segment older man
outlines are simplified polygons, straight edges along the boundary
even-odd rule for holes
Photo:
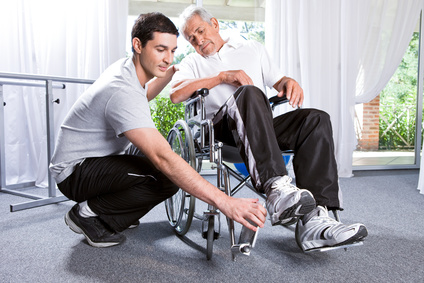
[[[215,137],[225,143],[237,146],[251,176],[256,189],[267,196],[266,206],[270,215],[272,225],[296,223],[296,239],[299,245],[304,251],[353,243],[367,236],[367,229],[361,224],[345,225],[329,217],[327,208],[342,209],[330,118],[328,114],[316,109],[298,109],[273,119],[265,91],[265,87],[276,88],[280,97],[285,93],[293,107],[302,105],[304,97],[302,89],[296,81],[283,75],[273,63],[263,46],[255,41],[239,41],[233,38],[224,38],[219,34],[219,21],[201,7],[190,6],[182,13],[180,30],[197,52],[184,58],[179,67],[179,71],[173,76],[171,95],[171,100],[176,103],[186,100],[198,88],[210,88],[210,95],[205,99],[209,118],[213,119],[215,133]],[[280,150],[294,150],[295,154],[293,161],[297,187],[291,184]]]

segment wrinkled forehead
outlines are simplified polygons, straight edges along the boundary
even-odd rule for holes
[[[199,29],[203,28],[209,24],[203,20],[200,16],[196,15],[194,15],[189,19],[188,19],[185,25],[183,33],[185,38],[187,39],[191,36],[192,36],[199,31]]]

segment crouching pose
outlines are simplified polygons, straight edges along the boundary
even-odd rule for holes
[[[154,98],[171,79],[176,69],[171,66],[177,44],[178,30],[169,19],[160,13],[152,13],[139,16],[133,28],[132,32],[133,58],[124,58],[111,65],[77,101],[69,112],[60,129],[50,169],[62,193],[78,203],[65,215],[65,222],[73,231],[84,235],[91,246],[106,247],[122,243],[126,238],[119,232],[139,224],[139,219],[156,205],[174,194],[179,187],[200,199],[217,207],[227,216],[253,230],[257,230],[248,220],[262,228],[266,219],[266,210],[254,199],[241,199],[229,197],[204,179],[173,151],[155,127],[150,115],[148,101]],[[131,143],[143,154],[142,156],[126,155],[125,151]]]

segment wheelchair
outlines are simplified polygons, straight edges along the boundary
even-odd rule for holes
[[[215,140],[212,120],[206,119],[205,98],[209,93],[208,89],[204,88],[195,92],[192,97],[185,102],[185,115],[184,120],[178,120],[168,134],[167,140],[174,152],[178,154],[199,173],[202,169],[202,164],[205,159],[213,165],[212,169],[216,169],[216,187],[232,197],[244,187],[249,188],[265,201],[265,196],[257,192],[250,182],[250,175],[245,176],[232,169],[227,163],[243,163],[237,148]],[[175,195],[165,201],[166,212],[169,223],[179,236],[184,236],[188,231],[194,218],[202,221],[202,237],[206,239],[206,257],[208,261],[212,258],[214,241],[220,237],[220,211],[215,207],[208,204],[207,209],[201,214],[195,213],[195,197],[180,189]],[[226,218],[230,236],[232,258],[235,262],[237,255],[249,255],[256,242],[257,233],[243,226],[236,244],[235,225],[232,219]],[[286,97],[275,96],[269,99],[272,111],[277,106],[289,102]],[[314,251],[325,251],[342,248],[346,249],[352,246],[362,245],[362,241],[353,244],[322,248]],[[233,188],[230,183],[230,177],[235,178],[239,183]],[[340,221],[337,210],[332,210],[335,220]],[[288,155],[293,155],[292,151],[282,153]],[[288,226],[295,223],[288,223],[283,226]]]
[[[205,103],[205,98],[209,93],[208,89],[204,88],[197,91],[190,99],[185,102],[185,115],[184,120],[178,120],[168,134],[167,139],[173,151],[178,154],[198,172],[202,171],[202,164],[205,159],[213,165],[212,169],[216,169],[216,186],[231,197],[246,186],[265,200],[265,196],[257,192],[250,182],[250,175],[246,176],[241,175],[224,162],[233,163],[243,163],[237,148],[225,145],[221,142],[215,140],[212,121],[206,118]],[[220,214],[217,208],[211,205],[200,215],[195,212],[195,197],[180,189],[175,195],[165,201],[165,205],[168,221],[178,235],[182,236],[187,233],[194,217],[202,221],[202,237],[207,240],[206,256],[209,261],[212,257],[214,241],[218,239],[220,234]],[[237,244],[236,242],[234,221],[227,217],[227,222],[230,235],[232,257],[234,261],[238,254],[248,255],[255,244],[257,233],[243,227]],[[272,108],[289,100],[285,97],[273,97],[270,102]],[[235,187],[231,188],[230,181],[230,175],[239,182]]]

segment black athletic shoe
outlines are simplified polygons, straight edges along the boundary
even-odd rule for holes
[[[85,218],[79,215],[79,206],[77,203],[65,216],[65,223],[68,225],[70,229],[76,233],[84,235],[91,246],[98,247],[108,247],[120,244],[125,241],[125,236],[113,231],[106,227],[98,217],[91,217]]]

